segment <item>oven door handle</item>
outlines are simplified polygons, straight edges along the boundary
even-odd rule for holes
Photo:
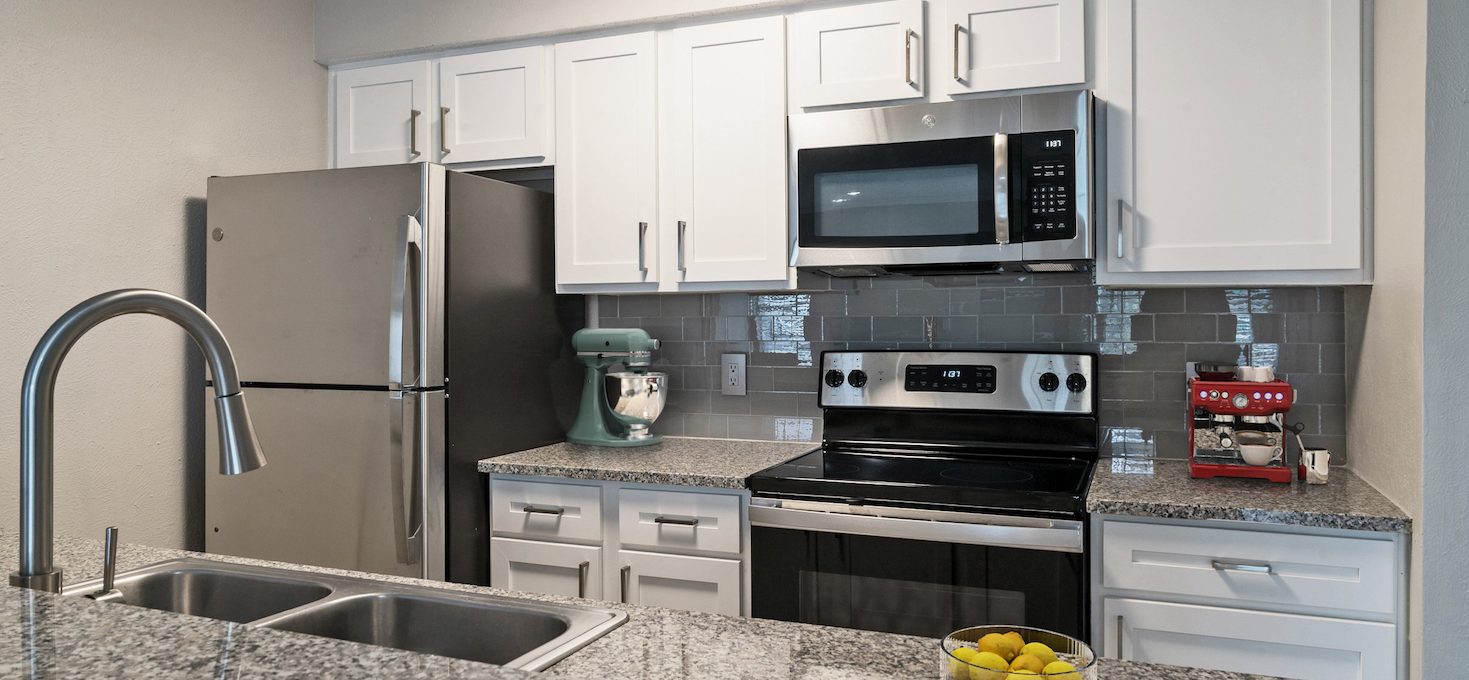
[[[1083,553],[1084,544],[1082,522],[1070,520],[1051,521],[1052,526],[1034,526],[1035,519],[1015,518],[1012,522],[1001,516],[976,516],[974,521],[945,521],[910,518],[887,517],[875,514],[856,514],[837,511],[816,511],[752,504],[748,509],[752,526],[856,535],[1073,553]]]

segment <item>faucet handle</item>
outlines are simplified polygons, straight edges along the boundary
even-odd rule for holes
[[[96,600],[108,600],[121,599],[121,593],[114,588],[118,532],[118,527],[114,526],[105,529],[104,541],[103,583],[98,591],[87,594],[86,597]]]

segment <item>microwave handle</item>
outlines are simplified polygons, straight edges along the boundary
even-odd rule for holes
[[[995,240],[998,245],[1004,246],[1010,243],[1009,193],[1008,144],[1008,134],[998,133],[993,136],[994,156],[994,165],[993,169],[994,183],[995,227]]]

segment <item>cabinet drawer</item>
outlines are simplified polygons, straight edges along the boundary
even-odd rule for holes
[[[621,492],[619,506],[619,526],[622,544],[655,548],[709,551],[736,554],[741,551],[740,497],[733,495],[702,493],[626,489]]]
[[[1102,567],[1105,587],[1134,590],[1355,611],[1384,616],[1393,615],[1397,578],[1395,570],[1395,545],[1392,541],[1292,534],[1261,531],[1107,521],[1103,523]]]
[[[503,538],[491,538],[491,586],[499,588],[517,591],[598,599],[602,599],[602,549],[597,547]]]
[[[599,541],[602,534],[601,490],[599,486],[497,479],[492,479],[490,492],[492,529],[496,533],[574,541]]]
[[[741,574],[739,560],[671,555],[623,550],[618,553],[623,602],[682,610],[737,616],[741,615]]]

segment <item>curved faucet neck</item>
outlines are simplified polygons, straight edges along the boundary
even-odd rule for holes
[[[143,313],[164,317],[185,329],[206,357],[214,383],[215,397],[234,397],[219,408],[222,418],[228,408],[232,426],[221,423],[221,439],[236,437],[231,448],[247,460],[232,467],[242,472],[264,464],[255,443],[253,430],[240,398],[240,385],[234,359],[227,342],[215,323],[202,310],[180,297],[152,290],[126,289],[101,294],[80,303],[61,316],[42,337],[31,356],[24,375],[20,422],[21,453],[20,569],[9,577],[12,585],[59,592],[62,574],[53,563],[54,389],[59,370],[70,348],[89,330],[105,320],[126,314]]]

